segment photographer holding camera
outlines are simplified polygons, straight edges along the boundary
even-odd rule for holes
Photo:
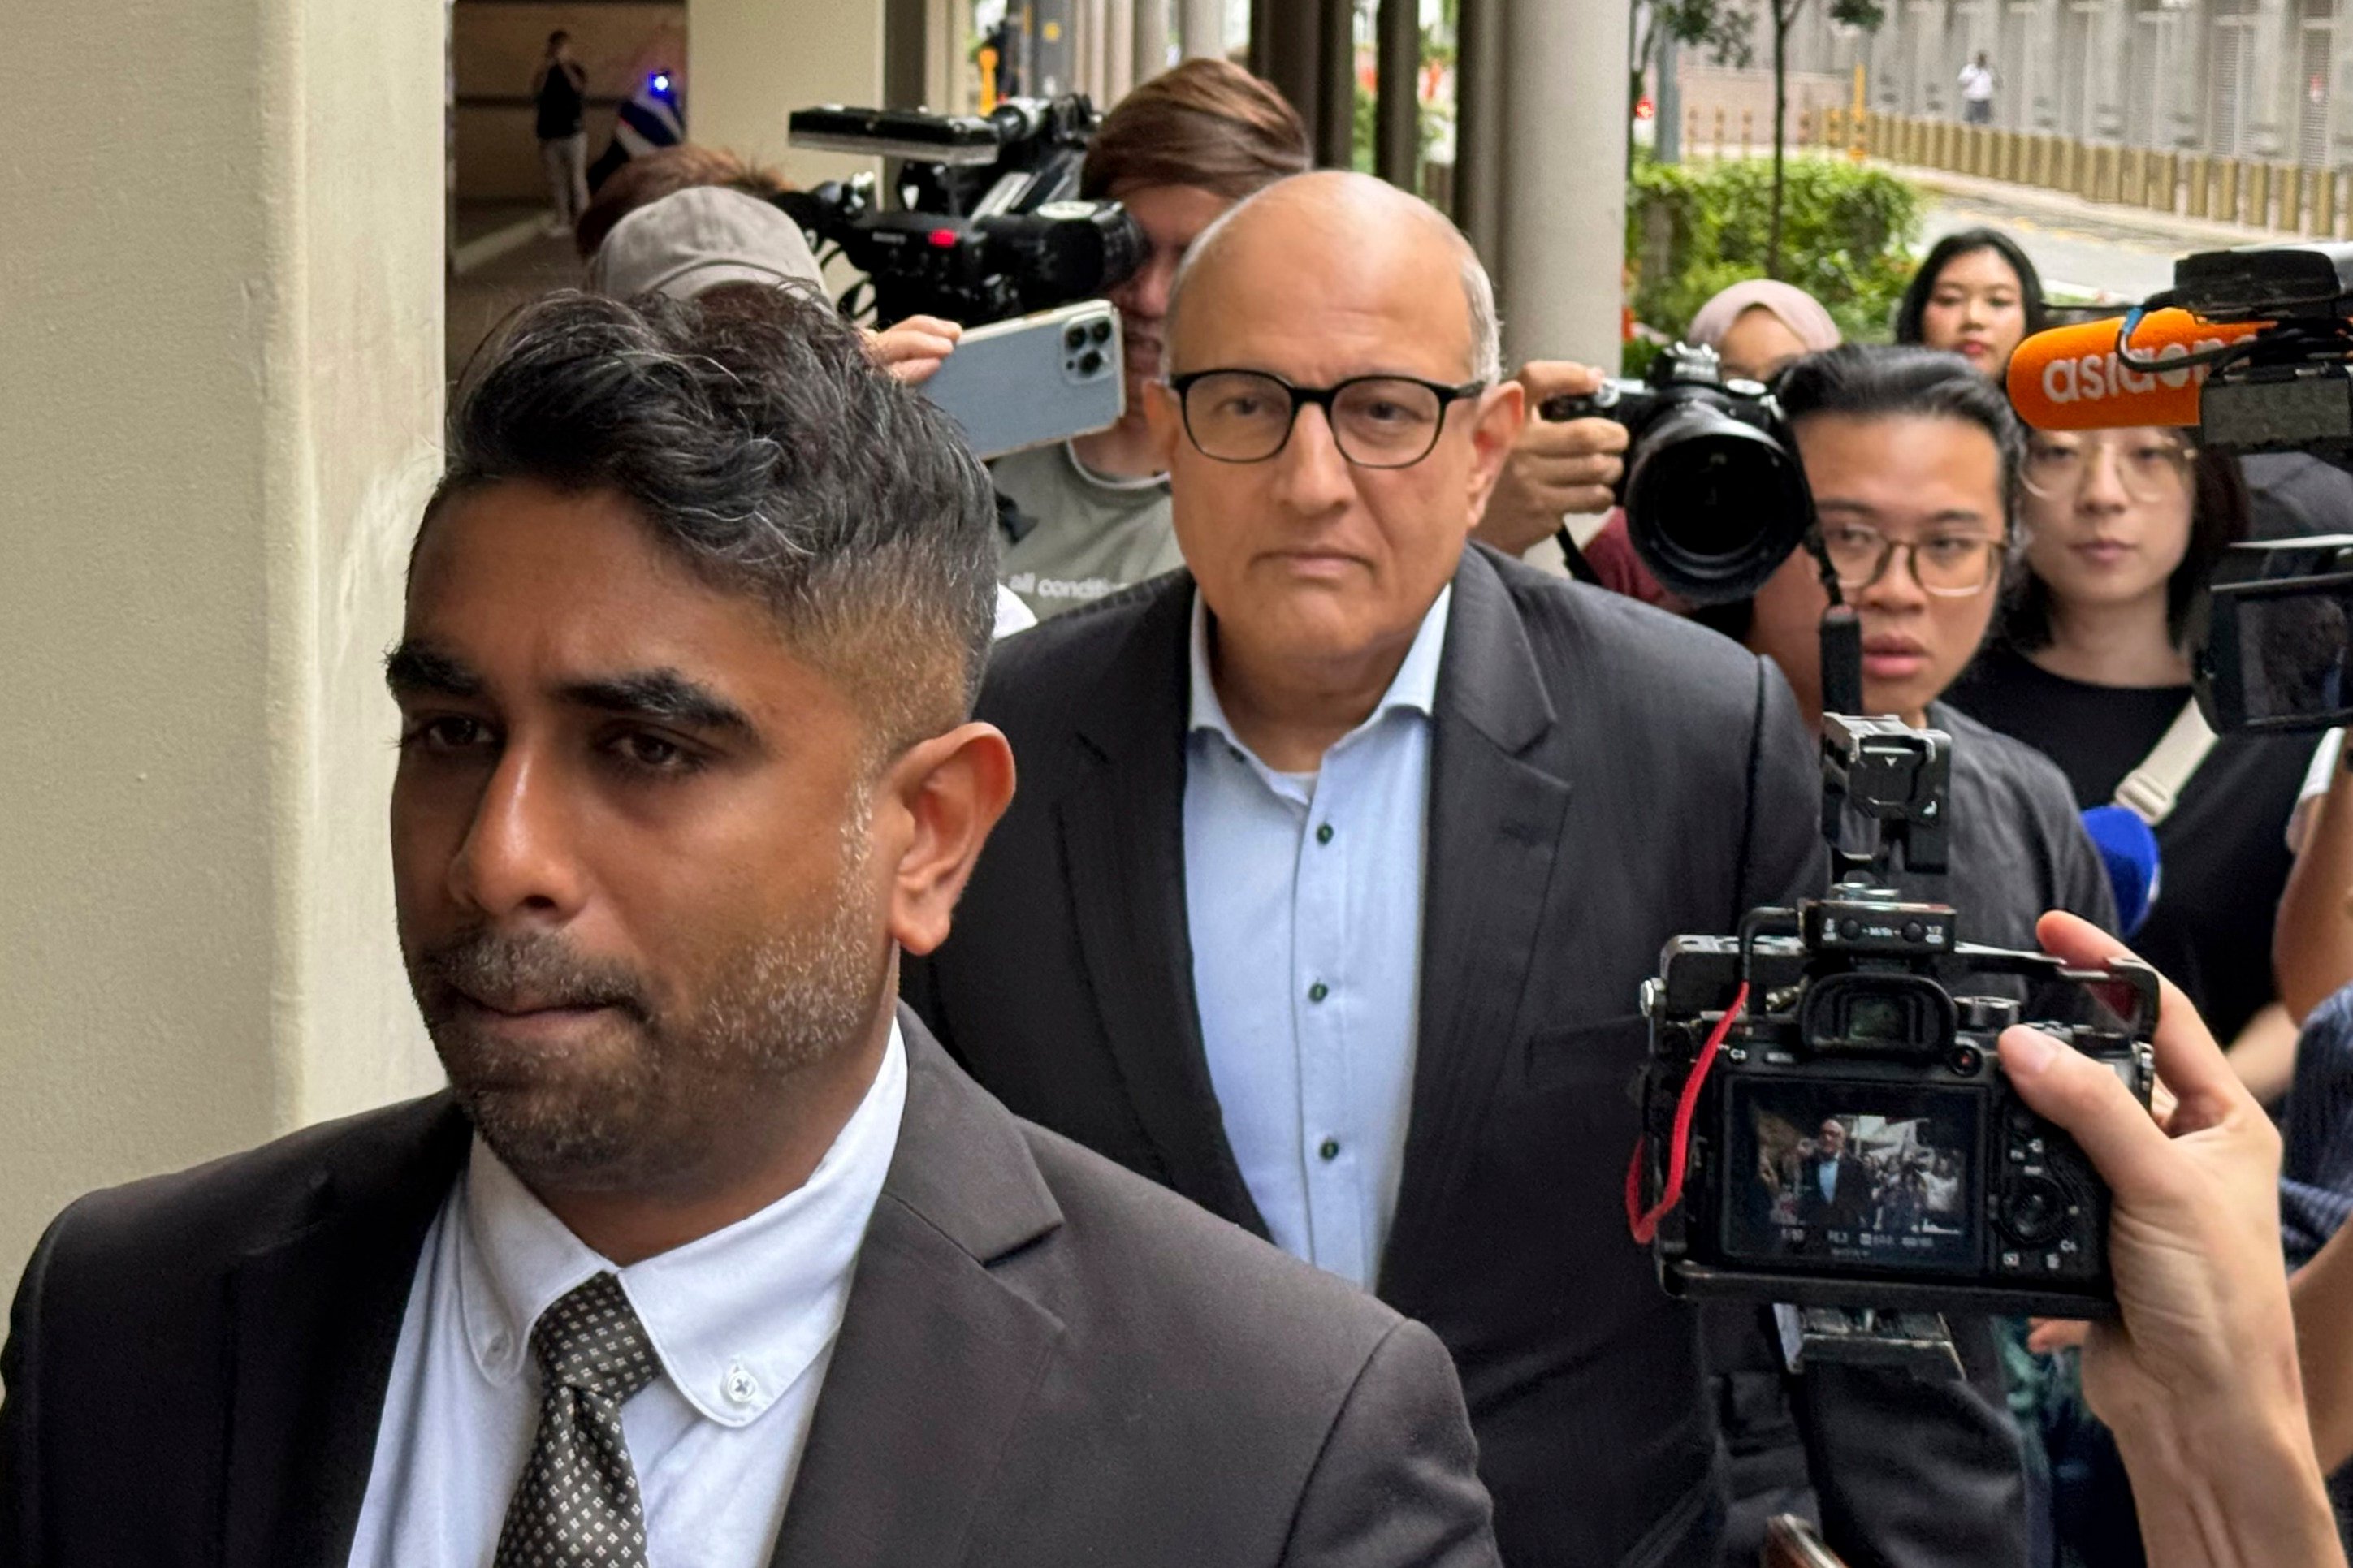
[[[2058,768],[2036,752],[1969,720],[1938,700],[1983,644],[2014,560],[2014,521],[2023,433],[2000,392],[1957,356],[1926,350],[1850,345],[1802,357],[1786,369],[1778,390],[1819,520],[1807,546],[1792,552],[1752,596],[1701,610],[1696,617],[1772,660],[1789,681],[1809,722],[1819,725],[1824,702],[1820,627],[1830,603],[1826,574],[1861,620],[1862,709],[1952,735],[1949,871],[1899,873],[1894,883],[1905,895],[1957,906],[1968,941],[2031,948],[2041,912],[2066,909],[2105,928],[2116,922],[2109,883]],[[1746,1538],[1810,1476],[1827,1519],[1857,1510],[1850,1491],[1859,1479],[1920,1461],[1875,1443],[1867,1428],[1818,1421],[1812,1464],[1800,1463],[1778,1407],[1779,1354],[1746,1310],[1711,1312],[1711,1353],[1736,1461],[1736,1494],[1758,1501],[1736,1513]],[[1885,1382],[1880,1397],[1942,1404],[1946,1431],[1976,1430],[1975,1451],[1989,1455],[2012,1440],[2000,1355],[1989,1324],[1979,1317],[1952,1324],[1970,1383],[1940,1386]],[[1790,1384],[1801,1416],[1825,1388],[1886,1378],[1846,1368],[1818,1368]],[[1931,1497],[1915,1519],[1923,1542],[1952,1540]],[[2025,1505],[2016,1495],[2001,1504],[2017,1531],[2029,1529]],[[1958,1545],[1954,1563],[1989,1560],[1983,1542]],[[2023,1543],[2015,1534],[2000,1551],[2022,1561]]]
[[[1199,234],[1234,204],[1272,182],[1312,166],[1307,133],[1295,110],[1271,86],[1224,60],[1198,57],[1139,86],[1110,110],[1089,142],[1081,176],[1082,197],[1120,201],[1141,227],[1149,248],[1144,267],[1109,293],[1121,313],[1126,387],[1126,414],[1107,430],[1002,458],[991,467],[997,490],[1013,504],[999,569],[1003,579],[1041,619],[1171,570],[1182,563],[1170,525],[1169,479],[1146,423],[1146,389],[1161,374],[1164,324],[1176,268]]]

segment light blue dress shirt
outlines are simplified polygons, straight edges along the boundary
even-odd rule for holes
[[[1190,638],[1190,703],[1184,806],[1184,860],[1194,985],[1209,1073],[1239,1170],[1277,1246],[1370,1289],[1398,1201],[1416,1052],[1432,710],[1451,586],[1430,607],[1391,685],[1368,719],[1327,751],[1315,775],[1272,771],[1240,742],[1224,714],[1209,672],[1207,608],[1195,595]]]

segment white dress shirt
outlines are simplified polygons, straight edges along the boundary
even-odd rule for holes
[[[908,1087],[904,1046],[895,1022],[876,1079],[807,1183],[764,1210],[695,1242],[618,1269],[572,1234],[477,1138],[469,1164],[427,1234],[397,1345],[351,1562],[354,1568],[487,1568],[537,1429],[542,1379],[528,1344],[531,1328],[545,1308],[599,1272],[614,1271],[653,1342],[661,1374],[623,1407],[622,1426],[644,1505],[649,1568],[765,1568],[772,1552],[847,1304],[856,1258],[895,1150]]]
[[[1451,588],[1446,588],[1428,612],[1388,689],[1366,721],[1327,751],[1315,775],[1274,772],[1244,745],[1225,717],[1209,672],[1207,612],[1197,593],[1193,605],[1189,723],[1184,807],[1184,864],[1194,984],[1207,1060],[1230,1148],[1272,1240],[1290,1253],[1371,1289],[1397,1202],[1410,1104],[1417,1032],[1431,719]]]

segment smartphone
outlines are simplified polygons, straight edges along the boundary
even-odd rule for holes
[[[1124,381],[1118,310],[1106,300],[1091,300],[968,330],[920,392],[957,423],[976,456],[987,459],[1108,427],[1124,413]]]

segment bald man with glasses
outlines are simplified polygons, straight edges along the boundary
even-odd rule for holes
[[[1662,613],[1528,569],[1469,540],[1525,418],[1521,388],[1501,377],[1492,289],[1470,247],[1425,204],[1364,176],[1323,173],[1286,179],[1238,206],[1197,243],[1176,284],[1165,373],[1146,407],[1172,477],[1175,529],[1187,567],[1002,644],[979,706],[1011,739],[1022,781],[938,954],[908,973],[906,994],[978,1077],[1009,1104],[1421,1319],[1446,1341],[1463,1380],[1507,1564],[1706,1563],[1721,1527],[1722,1496],[1694,1314],[1665,1297],[1625,1224],[1621,1184],[1638,1120],[1625,1089],[1646,1049],[1636,994],[1671,933],[1731,930],[1746,909],[1820,890],[1818,765],[1788,686],[1765,660]]]

